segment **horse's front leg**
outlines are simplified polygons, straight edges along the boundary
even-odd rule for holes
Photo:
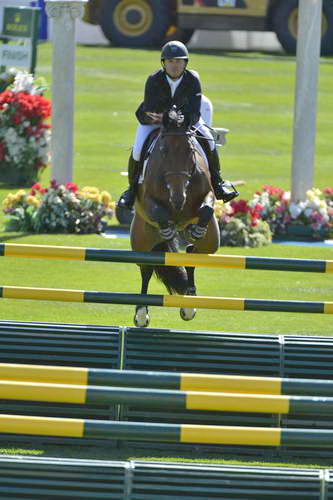
[[[157,234],[157,230],[148,224],[140,217],[138,213],[135,213],[131,226],[131,246],[134,251],[149,251],[160,240]],[[137,305],[135,309],[134,324],[138,327],[147,327],[150,319],[148,310],[148,306],[143,304],[144,305]],[[147,294],[149,282],[153,272],[153,266],[140,266],[141,278],[141,294]]]
[[[140,327],[148,327],[150,319],[147,305],[137,305],[135,311],[134,322],[135,326]],[[141,290],[141,294],[147,294],[149,282],[153,273],[153,266],[140,266],[141,275],[142,283]]]
[[[208,225],[214,213],[214,198],[211,192],[207,194],[198,211],[198,223],[189,225],[186,230],[187,238],[189,241],[193,242],[206,236],[207,232]]]
[[[195,267],[187,267],[184,269],[186,269],[188,280],[188,287],[186,291],[186,295],[195,296],[196,294],[196,290],[194,278]],[[183,320],[188,321],[193,319],[196,313],[196,309],[194,308],[181,308],[180,311],[180,315]],[[192,253],[194,249],[194,245],[188,245],[186,249],[187,254],[188,253]]]
[[[220,235],[218,226],[217,221],[215,216],[213,216],[208,223],[207,227],[207,231],[205,237],[197,239],[193,245],[188,245],[187,250],[186,248],[187,253],[214,253],[218,250],[220,242]],[[186,269],[188,277],[188,288],[186,294],[189,295],[196,295],[196,290],[194,274],[195,272],[195,266],[189,267],[189,265]],[[195,308],[181,308],[180,313],[182,319],[187,320],[193,319],[196,312]]]
[[[177,230],[171,219],[170,215],[167,209],[152,199],[147,199],[146,204],[148,213],[151,219],[158,224],[159,234],[162,240],[167,241],[172,239],[177,235]]]

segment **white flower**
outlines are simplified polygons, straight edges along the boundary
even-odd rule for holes
[[[320,206],[321,200],[316,196],[315,196],[310,200],[308,202],[308,206],[314,209],[318,209]]]
[[[22,71],[23,72],[18,72],[15,77],[12,90],[14,91],[12,92],[26,92],[30,94],[34,93],[33,79],[34,81],[33,75]]]
[[[289,211],[292,218],[295,219],[301,214],[303,210],[305,205],[304,202],[301,202],[297,203],[292,202],[289,207]]]

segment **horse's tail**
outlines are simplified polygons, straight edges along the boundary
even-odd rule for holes
[[[170,294],[175,293],[181,294],[185,294],[188,287],[188,278],[186,270],[184,267],[176,266],[154,266],[154,271],[156,276],[165,286]],[[178,246],[175,239],[168,241],[160,243],[154,246],[153,251],[172,252],[178,252]]]

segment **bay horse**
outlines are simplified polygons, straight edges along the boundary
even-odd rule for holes
[[[186,251],[190,253],[216,253],[220,244],[220,233],[214,211],[215,198],[213,193],[208,166],[202,150],[195,139],[195,133],[184,124],[184,116],[175,107],[164,113],[161,128],[153,150],[148,157],[142,182],[138,187],[135,205],[135,212],[130,231],[132,250],[139,251],[177,252],[179,238],[188,243]],[[195,267],[185,267],[140,265],[142,282],[141,294],[147,294],[149,281],[153,273],[162,281],[170,294],[175,293],[182,295],[196,295],[194,275]],[[137,305],[134,320],[135,326],[146,327],[149,323],[148,306]],[[191,308],[180,308],[180,315],[183,320],[192,320],[197,310]]]

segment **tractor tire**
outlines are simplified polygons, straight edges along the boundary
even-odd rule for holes
[[[298,0],[283,0],[277,4],[272,14],[272,19],[273,29],[276,33],[277,37],[283,48],[288,54],[296,54],[297,36],[298,6]],[[324,0],[323,5],[322,37],[321,42],[321,55],[329,55],[333,53],[333,0]]]
[[[180,41],[185,44],[186,44],[190,41],[192,36],[195,30],[189,29],[180,28],[174,25],[170,25],[164,39],[163,43],[165,43],[169,41],[176,40]]]
[[[167,1],[157,2],[153,0],[104,0],[100,12],[100,25],[105,36],[113,45],[127,47],[147,47],[156,46],[161,47],[165,39],[165,37],[171,23],[172,13]]]

